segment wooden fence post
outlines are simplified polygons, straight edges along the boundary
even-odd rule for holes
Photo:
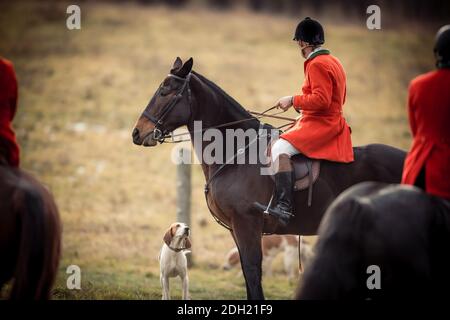
[[[184,161],[191,158],[191,153],[189,149],[185,148],[180,148],[178,151],[177,180],[177,221],[187,224],[190,228],[192,233],[191,216],[191,167],[190,162]],[[191,252],[187,257],[188,267],[191,267],[193,263],[193,257]],[[192,235],[191,238],[192,241]]]

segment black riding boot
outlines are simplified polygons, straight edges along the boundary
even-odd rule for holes
[[[275,174],[275,191],[274,200],[276,205],[268,210],[270,214],[278,218],[279,222],[284,226],[286,226],[293,215],[292,196],[293,198],[293,174],[290,170],[285,172],[279,172]]]
[[[275,184],[275,192],[269,208],[265,205],[260,204],[259,202],[255,202],[254,205],[257,209],[265,213],[276,217],[281,225],[286,226],[293,215],[293,208],[292,204],[293,200],[294,174],[294,170],[290,158],[287,154],[281,154],[278,158],[278,163],[276,168],[276,172],[274,176]]]

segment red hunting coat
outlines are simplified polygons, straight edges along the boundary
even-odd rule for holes
[[[280,136],[289,142],[301,153],[311,158],[347,163],[354,161],[351,137],[351,131],[342,114],[346,95],[346,76],[343,68],[338,59],[329,54],[329,50],[319,50],[304,62],[305,80],[302,89],[303,94],[294,96],[293,104],[295,109],[302,112],[302,115],[292,128],[291,128]]]
[[[17,107],[18,86],[14,69],[12,63],[6,59],[0,58],[0,155],[2,155],[10,165],[18,167],[19,163],[19,149],[14,132],[12,128],[11,123],[15,115]]]
[[[426,191],[431,194],[445,198],[450,199],[450,69],[447,68],[427,73],[416,78],[411,81],[409,89],[408,105],[410,125],[413,137],[412,147],[405,161],[402,183],[413,185],[415,182],[422,168],[425,168],[425,177]]]

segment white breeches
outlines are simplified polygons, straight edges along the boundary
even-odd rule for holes
[[[284,139],[280,138],[273,145],[271,149],[271,154],[272,162],[275,162],[281,154],[285,154],[289,155],[290,158],[294,155],[302,153],[296,149],[291,143]]]

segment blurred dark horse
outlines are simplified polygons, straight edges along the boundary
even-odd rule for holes
[[[350,188],[340,195],[327,211],[319,228],[319,239],[315,249],[316,254],[303,275],[302,282],[297,294],[298,299],[390,299],[394,300],[403,299],[437,298],[441,299],[446,296],[450,283],[450,202],[428,195],[418,188],[402,185],[389,185],[371,182],[366,182]],[[378,271],[379,287],[369,289],[366,281]],[[376,266],[379,270],[372,269],[368,270],[369,266]],[[372,279],[368,281],[372,286],[376,281]]]
[[[7,281],[12,280],[9,299],[22,300],[36,300],[49,299],[59,263],[61,238],[61,229],[58,211],[52,196],[41,184],[28,174],[3,164],[0,158],[0,290]]]
[[[378,181],[392,183],[400,182],[405,152],[388,146],[378,144],[354,148],[355,161],[349,164],[345,164],[322,161],[320,175],[314,186],[314,199],[311,206],[307,205],[308,191],[295,192],[295,216],[286,227],[280,227],[272,217],[265,216],[254,207],[254,202],[268,203],[272,195],[273,183],[269,175],[261,175],[262,163],[254,164],[231,164],[223,167],[218,163],[208,164],[203,160],[201,165],[207,182],[207,203],[212,215],[229,228],[239,250],[243,272],[246,282],[248,299],[264,299],[261,283],[261,233],[314,235],[325,211],[333,200],[346,188],[363,181]],[[193,62],[192,58],[183,64],[181,59],[177,58],[169,74],[165,79],[138,120],[132,134],[135,145],[154,146],[167,134],[177,128],[186,124],[197,152],[203,152],[210,142],[206,141],[195,141],[194,121],[202,121],[202,128],[215,127],[222,132],[225,138],[225,129],[251,129],[259,131],[261,123],[214,83],[192,70]]]

